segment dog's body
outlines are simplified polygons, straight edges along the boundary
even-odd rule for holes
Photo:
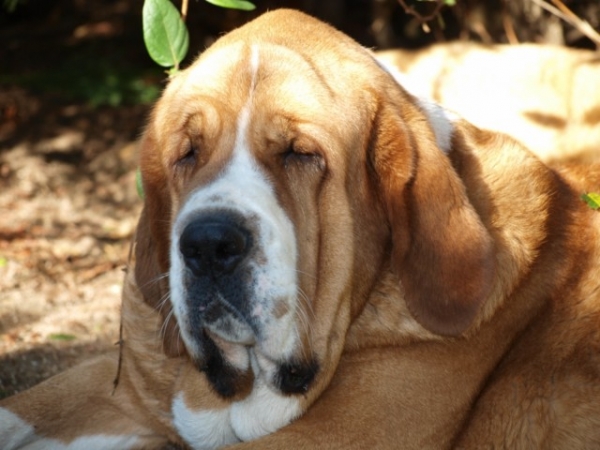
[[[4,448],[162,448],[169,445],[214,448],[243,441],[234,448],[353,448],[598,448],[600,437],[600,216],[579,199],[580,193],[600,187],[600,169],[591,167],[554,172],[510,138],[479,130],[437,106],[410,95],[358,45],[332,28],[297,12],[282,10],[267,14],[219,40],[194,65],[173,80],[158,103],[143,138],[141,163],[146,199],[123,292],[121,368],[116,356],[92,361],[0,403],[0,441]]]
[[[452,42],[433,46],[420,50],[387,50],[376,53],[379,59],[405,74],[414,92],[430,97],[440,104],[456,112],[462,117],[478,127],[508,134],[522,143],[546,162],[572,160],[583,162],[600,161],[600,56],[597,52],[539,44],[505,45],[484,45],[471,42]]]

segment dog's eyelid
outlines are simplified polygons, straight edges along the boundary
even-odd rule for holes
[[[283,163],[286,168],[293,164],[307,165],[313,167],[323,168],[325,165],[323,156],[317,147],[313,145],[302,145],[295,141],[290,143],[290,144],[282,154]]]
[[[300,138],[296,138],[289,142],[287,149],[282,153],[286,157],[295,157],[306,162],[313,160],[322,160],[323,156],[322,152],[318,145],[312,139]]]
[[[319,154],[315,149],[300,145],[293,144],[288,148],[288,152],[299,156],[319,156]]]
[[[196,163],[200,148],[198,143],[191,139],[187,139],[187,140],[184,144],[180,155],[175,162],[175,165],[180,166],[186,166],[193,165]]]

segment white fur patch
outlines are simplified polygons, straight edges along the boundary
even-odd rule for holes
[[[436,137],[436,141],[439,148],[445,153],[449,153],[452,148],[451,142],[454,129],[453,123],[457,118],[455,114],[447,110],[435,102],[424,97],[415,96],[416,99],[422,109],[428,117]]]
[[[265,257],[265,262],[248,262],[252,267],[256,319],[261,323],[265,340],[258,343],[267,354],[275,359],[283,359],[292,354],[296,341],[295,317],[297,285],[296,270],[296,245],[293,225],[278,203],[273,190],[252,159],[243,139],[239,138],[234,155],[225,172],[212,183],[194,192],[186,202],[179,213],[174,225],[172,234],[170,283],[171,299],[177,319],[181,326],[182,337],[189,350],[199,356],[199,351],[189,333],[188,314],[182,277],[185,272],[185,264],[179,250],[179,238],[182,231],[189,221],[196,213],[205,209],[223,209],[235,211],[245,217],[255,217],[258,230],[255,242]],[[273,310],[276,301],[284,301],[288,303],[289,313],[277,319],[274,318]],[[240,130],[245,132],[249,113],[246,108],[240,115]]]
[[[36,439],[35,433],[33,427],[25,422],[13,413],[3,408],[0,408],[0,443],[2,443],[2,448],[8,450],[16,449],[28,444]]]
[[[427,116],[436,137],[436,141],[439,148],[445,153],[451,152],[451,143],[454,127],[453,123],[459,118],[456,114],[444,108],[431,99],[412,79],[387,62],[380,60],[375,57],[375,60],[381,68],[390,74],[396,81],[401,86],[415,98],[421,109]]]
[[[0,408],[0,445],[2,450],[95,450],[131,449],[137,448],[139,444],[138,437],[130,435],[114,436],[116,435],[92,435],[79,437],[69,443],[64,443],[55,439],[46,438],[36,435],[33,426],[28,424],[15,414],[4,408]]]
[[[243,441],[249,441],[272,433],[299,417],[302,412],[299,400],[295,397],[282,395],[273,391],[262,379],[257,379],[250,395],[242,401],[236,402],[231,406],[231,424],[237,437]]]
[[[179,393],[175,398],[172,405],[173,421],[175,427],[181,437],[185,440],[187,444],[195,450],[210,450],[239,442],[230,423],[230,409],[194,411],[186,407],[183,397],[183,393]]]
[[[213,409],[193,410],[187,407],[184,400],[183,393],[179,393],[175,398],[172,405],[173,422],[180,436],[195,450],[211,450],[242,441],[250,441],[272,433],[289,423],[300,415],[302,411],[299,402],[296,398],[284,396],[273,391],[260,378],[255,384],[253,391],[246,399],[234,403],[228,408],[217,410]]]
[[[262,338],[257,344],[257,350],[273,360],[286,360],[295,350],[298,335],[294,319],[297,306],[296,245],[294,227],[277,200],[274,190],[254,160],[247,142],[247,135],[249,131],[255,79],[259,66],[258,47],[253,47],[251,57],[252,80],[246,104],[238,115],[236,141],[231,159],[221,175],[211,183],[196,190],[187,200],[177,215],[172,231],[171,248],[170,291],[174,312],[181,327],[182,337],[188,349],[196,356],[201,356],[201,351],[192,339],[190,331],[183,279],[185,264],[179,250],[179,237],[192,216],[203,210],[218,209],[234,211],[244,217],[252,218],[259,233],[254,237],[255,243],[264,257],[264,262],[248,261],[252,271],[253,305],[255,318],[260,325]],[[273,310],[277,302],[286,302],[288,313],[276,319]],[[247,367],[247,361],[243,361],[240,353],[236,353],[238,361],[230,361],[237,367]]]

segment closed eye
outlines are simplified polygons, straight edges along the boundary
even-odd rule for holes
[[[177,160],[176,165],[183,168],[190,167],[194,166],[197,161],[199,151],[198,146],[190,141],[188,141],[184,150],[182,154]]]
[[[318,152],[292,143],[282,154],[284,167],[288,168],[292,165],[306,165],[322,169],[324,166],[324,161],[322,155]]]

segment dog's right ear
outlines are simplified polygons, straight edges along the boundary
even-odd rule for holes
[[[169,194],[166,179],[162,170],[153,140],[147,131],[142,140],[140,164],[144,194],[144,206],[137,227],[135,239],[135,266],[134,271],[136,283],[143,296],[145,302],[158,311],[165,322],[160,329],[163,339],[163,349],[168,356],[178,356],[184,354],[185,350],[179,335],[179,328],[171,310],[171,305],[169,295],[169,279],[170,217],[171,211]]]
[[[409,309],[417,321],[431,332],[447,336],[458,336],[471,325],[488,296],[492,285],[495,266],[494,242],[468,197],[465,186],[446,155],[437,143],[426,115],[406,101],[402,108],[383,102],[376,120],[372,140],[372,163],[377,174],[381,197],[387,211],[392,240],[392,265],[402,284]]]

